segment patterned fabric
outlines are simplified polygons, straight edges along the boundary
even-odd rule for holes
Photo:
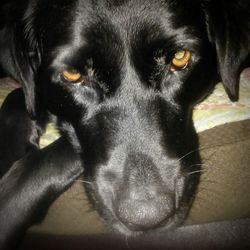
[[[240,97],[238,102],[234,103],[231,102],[226,94],[224,89],[221,83],[217,85],[213,94],[208,97],[205,101],[196,106],[193,115],[194,121],[196,129],[199,132],[221,125],[232,122],[240,121],[250,119],[250,69],[248,69],[243,72],[241,76],[240,87]]]

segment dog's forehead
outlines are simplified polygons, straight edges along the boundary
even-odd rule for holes
[[[200,25],[201,9],[197,1],[193,0],[188,1],[174,0],[110,0],[67,0],[61,1],[53,0],[51,1],[39,1],[38,3],[46,13],[41,12],[40,22],[41,26],[40,30],[44,32],[45,43],[52,40],[51,44],[58,45],[66,41],[70,41],[74,40],[75,43],[82,43],[91,30],[96,33],[96,29],[100,32],[104,31],[107,35],[107,26],[109,31],[118,31],[119,35],[123,34],[122,39],[127,38],[131,38],[131,35],[139,34],[141,29],[148,29],[148,34],[153,36],[159,33],[171,33],[172,36],[180,36],[184,35],[192,37],[194,29],[188,27],[193,27],[197,28]],[[47,21],[43,21],[44,15],[46,15]],[[45,34],[47,31],[48,35]]]
[[[147,26],[151,28],[161,27],[167,31],[168,30],[173,34],[184,30],[191,26],[199,26],[201,15],[201,9],[198,1],[192,0],[187,1],[183,0],[132,0],[98,0],[100,1],[93,0],[89,1],[83,0],[78,0],[77,4],[77,8],[75,21],[77,21],[77,25],[82,24],[83,28],[91,24],[105,24],[112,25],[116,28],[125,32],[131,33]]]

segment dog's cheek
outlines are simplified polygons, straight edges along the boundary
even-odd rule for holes
[[[106,173],[103,171],[99,171],[99,172],[96,179],[97,185],[97,189],[98,195],[100,200],[103,205],[102,209],[107,210],[111,212],[112,210],[113,197],[115,192],[115,183],[116,181],[114,177],[108,176],[109,175],[106,171]]]
[[[110,227],[110,226],[113,227],[116,222],[115,214],[113,212],[113,198],[115,193],[114,188],[115,190],[115,181],[112,176],[107,176],[109,175],[108,171],[102,171],[103,166],[99,166],[99,167],[95,169],[92,171],[86,171],[85,175],[87,175],[86,180],[92,185],[88,184],[85,184],[86,192],[91,203],[94,209],[99,213],[100,217],[105,224]]]
[[[87,179],[91,181],[94,184],[90,186],[86,186],[88,190],[88,193],[94,206],[97,210],[101,216],[108,225],[113,227],[115,223],[119,224],[117,219],[113,208],[116,197],[119,195],[119,188],[122,181],[124,169],[123,170],[124,160],[124,155],[121,148],[117,147],[117,148],[113,150],[109,153],[109,157],[106,158],[106,162],[104,161],[99,163],[95,162],[95,166],[92,165],[91,170],[88,170],[84,173],[87,175]]]

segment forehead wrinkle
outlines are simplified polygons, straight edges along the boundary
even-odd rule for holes
[[[63,45],[54,49],[53,54],[53,60],[51,64],[52,67],[62,66],[62,62],[64,62],[64,60],[74,54],[74,50],[73,50],[71,45],[67,44],[68,45]]]
[[[176,27],[174,22],[175,16],[174,11],[169,11],[173,6],[173,1],[151,1],[149,4],[149,1],[136,0],[134,1],[121,1],[119,5],[115,4],[112,5],[112,1],[103,0],[105,1],[94,1],[99,5],[96,9],[99,13],[97,15],[103,19],[108,21],[120,35],[121,39],[126,47],[131,47],[130,41],[137,35],[139,34],[142,27],[147,26],[150,28],[158,27],[159,30],[168,37],[171,32],[171,37],[175,37],[176,42],[180,43],[184,41],[187,44],[199,44],[199,42],[195,36],[195,29],[191,24],[183,25]],[[114,7],[107,6],[107,3]]]
[[[129,0],[125,0],[119,1],[118,5],[116,1],[100,0],[90,0],[92,4],[91,5],[88,1],[87,8],[85,2],[86,1],[78,0],[78,5],[77,9],[79,13],[79,19],[81,24],[88,24],[84,20],[92,21],[95,20],[95,23],[98,19],[101,20],[108,20],[108,24],[109,23],[113,24],[113,26],[125,31],[131,30],[131,26],[141,23],[145,20],[153,22],[158,19],[159,16],[166,15],[170,13],[165,11],[167,6],[166,1],[155,1],[153,0],[149,2],[148,1],[136,0],[131,1]],[[94,18],[91,17],[94,16]]]
[[[81,1],[83,0],[78,0],[74,2],[75,4],[71,11],[73,18],[72,17],[72,22],[67,24],[68,25],[64,32],[65,32],[68,38],[65,42],[65,44],[63,44],[55,48],[53,52],[54,56],[54,61],[53,59],[52,65],[56,65],[56,62],[61,62],[66,58],[72,56],[70,55],[74,55],[75,51],[79,50],[87,44],[87,40],[83,38],[85,37],[83,33],[85,30],[89,28],[95,23],[93,18],[94,14],[94,10],[93,10],[91,2],[87,0]]]
[[[117,22],[122,18],[116,18],[116,13],[110,13],[105,9],[100,7],[103,1],[99,0],[100,1],[89,0],[91,1],[86,1],[78,0],[77,4],[75,8],[75,17],[73,22],[71,26],[72,36],[72,44],[76,47],[81,47],[88,42],[89,37],[86,37],[86,34],[93,33],[97,33],[92,29],[98,27],[98,29],[96,30],[105,32],[107,29],[110,33],[110,40],[114,41],[113,37],[121,35],[122,31],[120,25],[118,28]],[[94,38],[98,39],[98,35]],[[101,26],[104,28],[100,28]]]
[[[92,17],[94,16],[93,9],[89,1],[84,1],[78,0],[75,6],[74,13],[74,18],[71,26],[72,38],[72,43],[74,46],[79,48],[84,45],[85,42],[83,34],[82,35],[83,30],[89,28],[94,22]]]
[[[84,41],[82,32],[95,23],[99,20],[104,26],[104,21],[108,19],[107,23],[112,25],[121,38],[124,44],[129,46],[130,41],[135,34],[139,32],[140,27],[142,27],[144,23],[148,23],[152,26],[158,26],[167,34],[170,29],[171,31],[171,35],[176,37],[176,40],[184,40],[186,37],[191,43],[197,41],[194,39],[192,40],[191,30],[190,27],[179,27],[177,30],[174,26],[174,16],[173,12],[168,10],[173,6],[173,1],[145,1],[139,0],[129,1],[120,1],[119,4],[112,1],[104,0],[95,1],[95,0],[86,1],[78,0],[75,7],[76,13],[72,26],[72,37],[71,39],[76,46],[83,46]]]

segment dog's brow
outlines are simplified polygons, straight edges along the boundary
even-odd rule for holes
[[[65,45],[58,47],[54,49],[53,54],[54,55],[53,60],[51,64],[54,67],[58,66],[58,62],[59,63],[61,64],[65,59],[73,54],[72,47],[69,45]]]

